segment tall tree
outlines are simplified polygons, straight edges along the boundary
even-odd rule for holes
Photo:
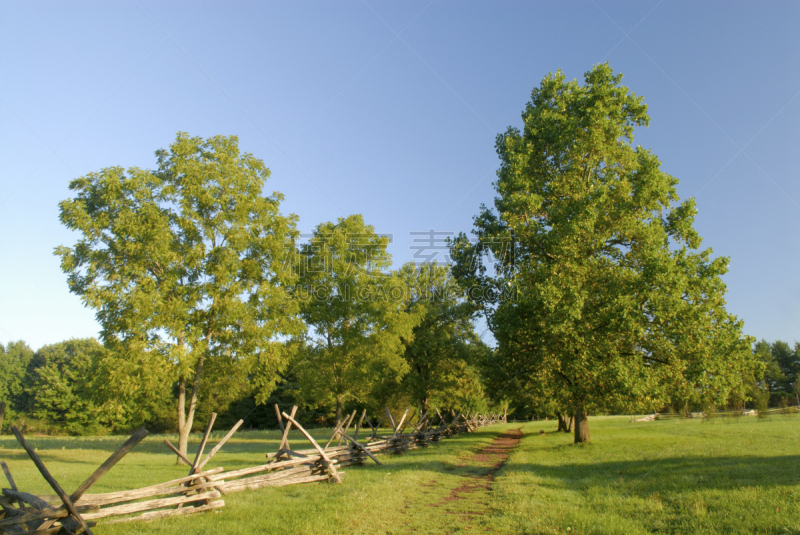
[[[418,318],[405,310],[406,292],[403,282],[391,273],[383,273],[391,264],[391,255],[387,250],[388,238],[377,234],[372,226],[365,224],[361,215],[354,215],[332,222],[319,224],[309,242],[300,247],[300,279],[297,292],[301,301],[302,317],[310,328],[306,342],[299,354],[295,369],[304,399],[336,408],[336,421],[341,421],[344,402],[355,399],[363,402],[372,389],[378,377],[389,377],[398,382],[407,371],[407,364],[403,358],[404,342],[410,339]]]
[[[180,451],[185,454],[189,434],[193,426],[204,370],[213,361],[218,374],[242,365],[249,359],[258,361],[273,373],[284,365],[281,354],[273,348],[275,336],[295,333],[301,328],[296,304],[285,289],[296,277],[283,263],[285,249],[294,247],[296,217],[280,214],[281,193],[265,196],[262,191],[270,173],[261,160],[239,150],[237,136],[216,136],[205,140],[180,133],[169,149],[156,151],[158,168],[153,171],[136,168],[111,167],[71,181],[70,187],[77,197],[60,202],[60,219],[64,225],[82,236],[75,246],[56,248],[71,291],[79,295],[87,306],[96,309],[105,346],[120,357],[143,366],[156,355],[169,364],[177,389],[177,410]]]
[[[525,374],[528,380],[561,385],[575,415],[575,442],[589,441],[588,412],[595,408],[664,404],[675,390],[698,393],[712,402],[723,403],[732,389],[742,387],[741,377],[756,364],[750,349],[750,339],[741,335],[742,323],[725,311],[723,275],[727,270],[728,258],[712,258],[710,249],[699,250],[701,239],[692,226],[696,211],[693,198],[678,204],[677,179],[661,171],[659,159],[650,151],[633,145],[633,129],[649,124],[645,102],[620,84],[622,76],[603,63],[585,74],[585,84],[567,80],[561,72],[546,77],[534,91],[522,115],[524,130],[510,128],[496,139],[500,162],[494,212],[484,208],[474,223],[479,242],[471,243],[462,235],[454,242],[454,256],[461,260],[459,272],[464,283],[484,285],[489,320],[498,342],[498,354],[516,374]],[[467,265],[467,260],[487,249],[499,254],[497,237],[514,238],[513,255],[498,255],[497,276],[488,276],[481,264]],[[510,287],[505,299],[497,292]]]

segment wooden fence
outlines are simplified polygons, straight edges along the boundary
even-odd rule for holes
[[[243,424],[241,419],[207,455],[203,455],[217,414],[212,413],[193,461],[184,456],[166,439],[164,444],[190,466],[187,476],[144,488],[99,494],[87,494],[88,490],[149,433],[143,428],[138,430],[124,443],[85,481],[68,496],[17,428],[12,426],[11,431],[56,494],[52,495],[36,495],[19,490],[6,463],[0,463],[11,488],[4,488],[0,497],[0,534],[32,533],[41,534],[88,534],[99,519],[105,522],[125,522],[196,513],[222,507],[226,504],[220,497],[230,492],[266,487],[325,481],[342,483],[343,467],[371,461],[381,465],[376,455],[389,453],[398,454],[505,420],[504,416],[452,413],[444,416],[437,410],[435,415],[421,414],[412,426],[408,408],[398,421],[387,408],[381,420],[374,426],[363,410],[358,421],[356,410],[334,428],[332,436],[322,447],[295,418],[297,407],[293,407],[290,413],[281,412],[276,404],[275,408],[282,435],[278,450],[267,454],[266,464],[227,471],[221,467],[205,470],[205,466]],[[288,433],[294,428],[310,443],[311,448],[293,450]],[[380,434],[381,424],[387,422],[390,433]],[[0,423],[4,411],[0,405]],[[364,438],[358,436],[369,428]]]
[[[777,414],[795,414],[800,412],[800,406],[789,406],[787,407],[777,408],[761,410],[749,409],[730,411],[715,411],[710,415],[705,412],[692,412],[687,415],[682,413],[655,413],[639,417],[635,415],[631,417],[631,421],[642,422],[661,420],[700,418],[709,418],[709,416],[716,418],[731,417],[754,416],[765,416]]]

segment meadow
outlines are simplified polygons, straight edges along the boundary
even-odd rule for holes
[[[631,422],[629,417],[591,417],[592,443],[575,446],[570,435],[556,432],[555,421],[522,422],[490,426],[401,456],[381,456],[384,466],[346,467],[343,485],[311,484],[232,493],[225,496],[226,507],[216,512],[141,523],[98,525],[93,531],[99,535],[130,533],[184,534],[189,533],[454,533],[458,532],[608,534],[668,533],[800,534],[800,416],[778,415],[762,420],[753,417]],[[28,439],[67,492],[74,488],[123,441],[123,437],[32,437]],[[95,493],[139,487],[186,475],[187,468],[178,466],[162,442],[165,436],[152,436],[145,439],[91,490]],[[278,432],[247,431],[236,434],[210,464],[231,469],[263,463],[265,453],[277,450]],[[0,460],[7,461],[20,489],[44,494],[52,492],[11,435],[0,436]],[[518,429],[523,435],[504,463],[497,461],[507,455],[493,450],[498,436],[508,437]],[[316,438],[327,437],[328,429],[315,430]],[[223,435],[215,432],[211,445]]]

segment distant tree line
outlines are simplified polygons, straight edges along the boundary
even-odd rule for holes
[[[294,355],[292,363],[266,398],[243,376],[240,383],[228,381],[223,390],[217,381],[200,400],[196,429],[201,428],[211,412],[219,412],[218,422],[231,424],[243,417],[247,428],[276,428],[277,424],[272,404],[286,405],[298,403],[303,420],[316,425],[332,425],[338,412],[365,407],[377,414],[386,405],[398,408],[411,405],[423,410],[437,408],[507,412],[516,419],[557,418],[568,432],[572,414],[554,398],[539,396],[534,392],[511,392],[506,389],[493,390],[493,369],[497,367],[496,350],[480,342],[469,321],[447,306],[463,306],[452,302],[431,309],[417,327],[417,337],[406,346],[400,358],[408,371],[399,380],[366,382],[374,391],[337,405],[335,396],[328,392],[318,396],[313,393],[321,388],[316,377],[306,376],[306,368],[317,359],[307,347]],[[153,389],[149,400],[127,397],[123,388],[108,381],[113,373],[108,368],[117,362],[97,339],[88,338],[70,340],[44,346],[34,351],[23,340],[0,346],[0,401],[6,401],[6,426],[13,423],[29,431],[56,434],[93,435],[127,431],[142,424],[157,432],[174,432],[177,426],[174,408],[176,389],[165,380],[165,389]],[[763,340],[754,345],[753,354],[764,365],[762,377],[743,377],[743,393],[730,396],[724,404],[712,406],[699,395],[674,400],[655,411],[668,412],[778,408],[800,404],[800,343],[770,342]],[[644,412],[651,408],[642,405],[631,409]]]
[[[792,348],[789,343],[782,341],[776,341],[771,344],[764,340],[760,340],[755,346],[754,351],[759,360],[764,364],[764,372],[763,381],[757,381],[759,397],[757,399],[763,405],[768,403],[771,407],[783,407],[793,405],[800,406],[800,343],[796,342]]]
[[[272,403],[300,405],[300,418],[312,425],[332,425],[343,413],[363,408],[378,416],[386,405],[398,409],[411,405],[417,409],[502,410],[486,393],[481,370],[492,352],[477,335],[462,302],[439,303],[429,309],[418,299],[407,303],[407,309],[420,315],[420,320],[394,350],[360,354],[356,371],[344,370],[343,388],[335,389],[329,386],[340,372],[333,357],[321,354],[327,349],[301,337],[286,342],[284,349],[289,361],[269,390],[264,390],[257,371],[244,362],[236,372],[209,369],[199,397],[194,429],[204,426],[211,412],[219,413],[217,421],[225,425],[244,417],[246,428],[277,428]],[[4,429],[13,423],[32,432],[80,435],[91,435],[126,431],[144,424],[153,432],[173,432],[178,428],[175,408],[178,387],[174,371],[165,366],[161,373],[138,362],[131,364],[93,338],[70,340],[44,346],[34,352],[23,340],[0,346],[0,400],[7,404]],[[428,265],[428,271],[442,278],[447,269]],[[394,359],[394,368],[382,368],[387,359]]]

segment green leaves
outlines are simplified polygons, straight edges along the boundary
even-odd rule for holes
[[[301,385],[301,394],[307,402],[337,406],[337,414],[341,413],[342,404],[349,399],[362,400],[373,388],[379,377],[397,380],[407,372],[407,366],[402,356],[405,341],[411,339],[413,328],[420,319],[406,310],[407,297],[404,282],[391,273],[382,272],[391,265],[391,257],[387,250],[388,237],[377,235],[372,226],[365,224],[361,215],[355,215],[318,225],[310,241],[301,246],[298,265],[300,277],[296,293],[301,302],[302,317],[310,328],[308,338],[299,354],[295,369]]]
[[[20,410],[24,408],[23,393],[26,370],[34,354],[24,341],[10,342],[6,348],[0,343],[0,401],[6,402],[10,409]]]
[[[269,173],[263,162],[249,154],[239,152],[237,137],[216,136],[205,140],[179,133],[169,150],[157,150],[158,167],[154,170],[107,168],[70,182],[76,197],[60,202],[60,219],[65,226],[81,235],[75,246],[56,249],[71,290],[96,311],[105,344],[120,357],[148,363],[155,354],[176,371],[174,379],[199,380],[205,358],[234,363],[269,346],[276,336],[296,334],[302,330],[297,304],[287,290],[297,275],[283,264],[286,248],[294,248],[296,216],[284,216],[278,211],[282,195],[265,196],[262,192]]]
[[[68,341],[42,347],[34,355],[29,365],[27,391],[29,402],[30,413],[34,418],[45,421],[62,429],[71,434],[89,434],[99,431],[101,420],[97,407],[102,401],[96,389],[95,381],[97,368],[105,353],[103,346],[94,339],[73,339]]]
[[[715,400],[723,399],[753,365],[748,338],[741,336],[741,322],[724,311],[724,285],[719,277],[727,271],[727,258],[711,259],[711,250],[697,251],[701,240],[692,225],[696,210],[693,199],[677,205],[676,179],[660,171],[660,160],[648,150],[632,146],[635,128],[649,124],[645,102],[620,84],[622,76],[603,63],[585,74],[584,84],[566,80],[561,72],[546,77],[534,92],[523,114],[524,130],[510,129],[496,140],[501,163],[496,188],[495,213],[485,208],[475,220],[475,234],[481,238],[495,234],[513,236],[516,253],[499,268],[492,286],[515,285],[518,300],[499,300],[486,311],[509,377],[528,382],[523,388],[556,398],[574,408],[655,407],[677,395],[695,391]],[[490,284],[480,270],[470,272],[465,266],[470,254],[480,251],[463,237],[454,244],[455,272],[463,284]]]
[[[473,321],[476,309],[466,300],[466,293],[451,276],[448,267],[431,263],[417,265],[410,263],[401,267],[398,274],[409,291],[408,311],[419,318],[419,323],[414,327],[413,338],[406,343],[404,357],[409,371],[395,391],[404,398],[408,398],[413,405],[425,409],[434,407],[459,409],[464,411],[477,409],[479,404],[487,405],[481,374],[481,365],[489,351],[475,331]]]

